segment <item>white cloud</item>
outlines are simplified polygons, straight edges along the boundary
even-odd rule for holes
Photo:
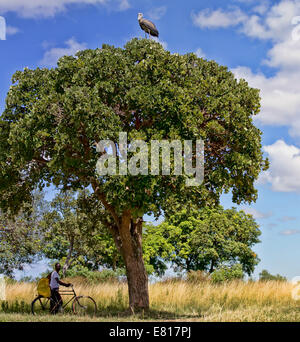
[[[0,40],[6,40],[6,23],[5,18],[4,18],[0,16]]]
[[[41,65],[46,66],[55,66],[59,58],[65,55],[74,55],[77,51],[82,50],[86,48],[86,44],[84,43],[79,43],[73,38],[72,38],[65,42],[66,46],[67,47],[59,47],[52,48],[48,51],[46,51],[43,58],[40,62]]]
[[[300,54],[300,40],[296,41],[290,38],[282,42],[276,43],[268,53],[268,59],[264,61],[268,65],[272,67],[277,67],[289,71],[294,71],[296,69],[300,70],[299,58]]]
[[[288,236],[298,234],[300,233],[300,230],[296,229],[288,229],[290,230],[285,230],[280,232],[281,236],[282,235]]]
[[[130,8],[130,4],[128,0],[120,0],[119,9],[119,10],[124,11],[122,10],[126,10]]]
[[[253,14],[244,13],[241,9],[237,8],[225,10],[221,9],[213,10],[205,9],[197,13],[199,14],[192,13],[192,19],[194,24],[202,28],[225,28],[235,26],[239,26],[242,32],[251,37],[262,39],[271,39],[275,41],[281,41],[285,40],[287,36],[291,36],[292,26],[292,19],[300,13],[300,0],[281,0],[281,2],[270,7],[268,2],[264,1],[250,10]]]
[[[25,0],[0,0],[0,14],[4,14],[8,12],[16,12],[19,16],[27,18],[42,17],[54,17],[57,13],[65,11],[69,6],[78,4],[83,5],[105,5],[118,8],[118,10],[126,10],[130,7],[129,0]]]
[[[279,71],[274,77],[267,77],[261,73],[254,74],[248,67],[239,67],[232,70],[237,78],[242,78],[246,79],[250,86],[261,90],[261,112],[255,119],[266,125],[285,125],[291,127],[290,134],[294,136],[300,135],[300,84],[300,69],[288,70],[284,69]]]
[[[265,59],[261,61],[263,65],[268,65],[269,67],[276,68],[276,72],[273,77],[268,77],[261,73],[254,73],[248,68],[244,66],[239,66],[232,70],[235,74],[237,78],[243,78],[247,80],[250,86],[261,89],[261,113],[254,118],[266,125],[270,125],[285,126],[289,127],[289,134],[293,137],[300,137],[300,36],[300,21],[293,21],[296,26],[292,24],[293,18],[300,15],[300,0],[281,0],[280,2],[271,6],[269,2],[246,1],[248,5],[252,6],[247,13],[238,8],[220,9],[213,11],[209,9],[203,10],[196,14],[192,14],[193,23],[201,28],[236,27],[239,32],[256,39],[271,40],[272,46],[268,52]],[[295,36],[299,38],[298,40],[294,40]]]
[[[271,39],[272,37],[269,31],[267,31],[264,25],[260,16],[256,15],[251,15],[253,16],[250,16],[244,21],[240,31],[250,37],[264,39]]]
[[[262,147],[263,149],[268,155],[270,162],[270,169],[262,173],[259,179],[258,183],[264,184],[265,183],[270,183],[272,187],[272,190],[282,192],[300,192],[300,149],[295,146],[286,144],[283,140],[277,140],[274,144]]]
[[[16,34],[20,32],[19,28],[12,26],[7,26],[6,29],[6,34],[8,35],[12,35]]]
[[[272,6],[267,2],[263,2],[251,9],[256,14],[249,14],[243,13],[244,21],[240,22],[241,32],[242,32],[251,37],[261,39],[272,39],[274,42],[283,41],[290,37],[292,29],[291,23],[293,18],[299,14],[300,8],[300,4],[299,0],[281,0],[280,2]]]
[[[197,13],[192,13],[192,19],[195,25],[204,28],[224,28],[237,25],[241,23],[245,20],[246,15],[239,9],[235,9],[227,12],[220,9],[214,10],[205,9]]]
[[[261,1],[260,3],[253,8],[253,12],[255,12],[261,15],[265,14],[269,8],[270,3],[268,2],[270,1]]]
[[[165,6],[160,6],[162,7],[158,7],[154,8],[147,12],[147,16],[152,20],[160,20],[165,14],[167,10],[167,7]]]
[[[195,53],[197,56],[197,57],[202,58],[206,58],[206,55],[201,48],[198,48]]]
[[[294,221],[296,220],[296,217],[286,216],[284,216],[279,219],[281,222],[285,222]]]
[[[272,216],[272,212],[262,212],[254,208],[250,207],[243,207],[241,208],[245,213],[250,214],[256,219],[261,219],[268,218]]]

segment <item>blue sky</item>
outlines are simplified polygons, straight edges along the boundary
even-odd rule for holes
[[[0,40],[0,112],[4,110],[6,94],[10,86],[13,73],[24,68],[49,67],[55,66],[57,59],[64,54],[73,54],[79,49],[100,47],[104,43],[122,47],[132,37],[144,37],[144,33],[140,30],[137,20],[137,12],[143,12],[145,17],[155,22],[160,34],[160,41],[164,47],[174,53],[196,52],[201,57],[214,60],[229,67],[235,74],[237,78],[245,78],[251,86],[261,88],[262,106],[261,112],[255,119],[255,123],[263,132],[262,142],[265,155],[270,158],[271,168],[258,179],[257,186],[259,193],[258,201],[250,206],[241,205],[240,208],[254,215],[261,226],[262,234],[260,244],[255,247],[261,261],[255,272],[255,277],[264,268],[273,273],[279,273],[290,278],[300,275],[300,215],[299,211],[300,171],[300,0],[280,0],[276,1],[252,0],[192,0],[186,1],[170,0],[0,0],[0,14],[6,21],[6,40]],[[222,196],[221,203],[227,208],[236,205],[231,202],[231,195]]]

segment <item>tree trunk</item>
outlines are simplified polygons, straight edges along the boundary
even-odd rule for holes
[[[130,308],[134,313],[134,310],[149,309],[148,276],[144,265],[142,249],[142,225],[143,221],[141,217],[133,221],[130,212],[126,211],[122,216],[122,218],[119,233],[121,244],[121,253],[123,257],[126,268],[126,273],[128,282],[129,298],[129,304]]]
[[[143,309],[148,310],[149,306],[148,276],[145,269],[142,250],[142,225],[143,221],[142,217],[133,220],[131,210],[125,210],[120,217],[113,206],[106,200],[105,194],[100,191],[96,181],[95,180],[92,184],[93,189],[98,198],[102,203],[107,211],[112,217],[115,223],[107,222],[103,217],[102,220],[110,230],[113,236],[117,248],[123,258],[125,265],[128,284],[129,300],[129,305],[132,312]]]

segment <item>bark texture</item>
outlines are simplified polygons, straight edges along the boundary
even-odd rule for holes
[[[111,215],[114,220],[114,224],[107,222],[107,226],[110,230],[113,236],[116,246],[123,258],[125,265],[128,284],[129,300],[129,305],[132,312],[136,310],[149,310],[149,304],[148,276],[144,264],[142,246],[142,233],[143,217],[133,218],[131,210],[124,210],[120,217],[116,212],[114,207],[113,207],[107,202],[104,194],[100,192],[96,184],[94,182],[93,188],[99,199],[103,204],[105,208]]]
[[[121,243],[121,253],[123,257],[126,268],[129,294],[129,303],[131,310],[142,309],[149,309],[148,276],[144,265],[142,247],[142,218],[139,218],[134,221],[131,217],[130,212],[125,212],[122,217],[122,220],[119,232]]]

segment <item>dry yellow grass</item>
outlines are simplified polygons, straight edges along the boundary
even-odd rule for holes
[[[290,283],[280,282],[252,282],[246,283],[238,281],[227,284],[215,285],[210,283],[198,284],[191,284],[183,282],[164,284],[157,283],[150,286],[151,300],[152,304],[166,306],[170,305],[189,306],[211,306],[211,304],[219,304],[220,306],[253,305],[267,305],[273,303],[281,303],[290,304],[295,302],[290,295],[293,287]]]
[[[291,296],[293,285],[286,282],[244,282],[240,281],[216,285],[206,282],[195,284],[182,281],[173,281],[160,283],[149,284],[151,314],[148,318],[160,319],[210,321],[300,321],[300,302],[294,300]],[[102,283],[93,285],[84,283],[78,279],[69,279],[74,285],[78,295],[88,295],[94,298],[98,305],[100,317],[120,317],[120,312],[125,311],[128,305],[128,290],[126,284],[110,283]],[[17,300],[30,304],[36,294],[35,285],[28,283],[16,283],[7,286],[7,300],[10,304]]]

